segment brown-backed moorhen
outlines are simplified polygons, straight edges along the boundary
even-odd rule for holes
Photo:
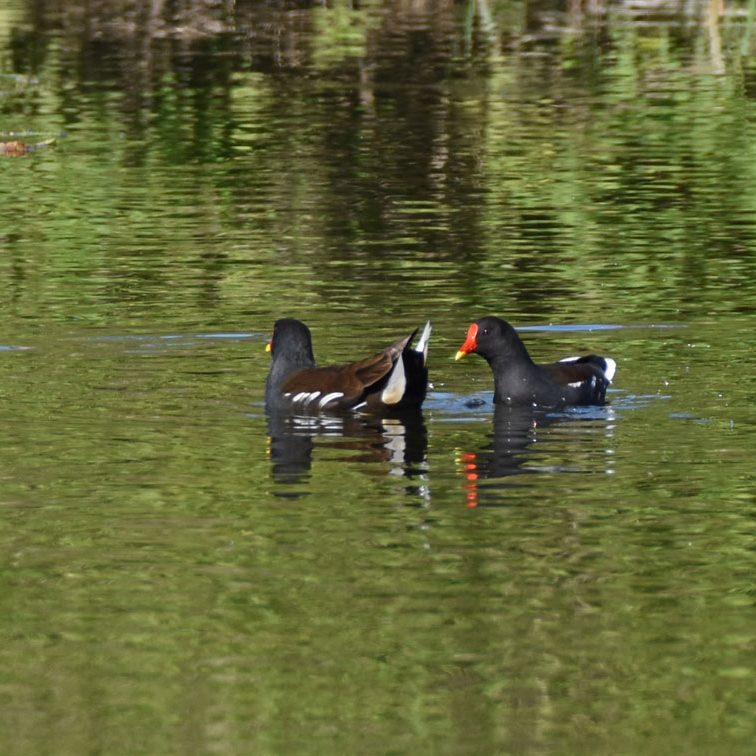
[[[471,353],[479,354],[490,364],[493,373],[495,385],[494,402],[515,405],[525,404],[550,407],[570,405],[604,404],[606,389],[611,382],[617,366],[613,359],[594,355],[566,358],[559,362],[540,365],[534,363],[514,328],[504,320],[492,316],[479,319],[470,325],[465,341],[455,355],[457,360]]]
[[[431,325],[427,322],[415,347],[411,343],[418,330],[391,345],[379,353],[355,362],[333,367],[317,367],[313,355],[310,331],[304,323],[295,319],[285,318],[276,321],[272,338],[267,347],[273,357],[266,383],[266,405],[269,409],[311,412],[348,410],[388,412],[419,408],[425,399],[428,373],[426,364]]]

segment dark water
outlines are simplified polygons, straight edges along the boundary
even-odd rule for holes
[[[0,154],[0,704],[0,749],[4,753],[751,753],[756,737],[754,663],[754,315],[756,272],[756,71],[751,4],[729,4],[719,20],[707,5],[614,5],[592,14],[547,3],[175,4],[147,13],[136,4],[39,4],[14,1],[0,8],[0,140],[36,147],[18,158]],[[262,403],[269,332],[277,316],[301,317],[310,325],[320,361],[334,363],[369,354],[432,318],[431,392],[421,415],[405,418],[266,418]],[[493,410],[491,375],[482,360],[452,361],[471,320],[493,312],[514,322],[538,360],[589,351],[613,355],[619,368],[608,406],[548,413]]]

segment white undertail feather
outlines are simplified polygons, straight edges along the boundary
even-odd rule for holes
[[[432,328],[430,321],[427,321],[420,337],[415,347],[415,351],[423,354],[424,363],[427,359],[427,355],[430,336],[431,336]]]
[[[606,367],[604,371],[606,379],[611,383],[616,371],[616,363],[613,359],[604,357],[604,360],[606,364]]]
[[[403,360],[400,355],[396,361],[389,378],[388,382],[381,395],[381,398],[384,403],[389,405],[398,403],[402,398],[404,394],[406,386],[406,380]]]

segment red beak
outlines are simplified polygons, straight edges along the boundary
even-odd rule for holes
[[[478,325],[474,323],[470,325],[467,334],[466,339],[455,355],[455,360],[458,360],[467,355],[475,351],[477,347],[476,339],[478,331]]]

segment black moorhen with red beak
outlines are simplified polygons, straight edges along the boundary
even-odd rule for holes
[[[471,353],[479,354],[490,364],[495,384],[494,403],[553,407],[567,405],[581,405],[604,404],[606,391],[614,376],[616,365],[614,359],[593,355],[566,358],[558,362],[541,365],[534,363],[514,328],[504,320],[492,316],[479,319],[470,325],[465,341],[456,354],[457,360]]]
[[[266,405],[268,409],[313,412],[349,410],[375,412],[395,412],[420,407],[425,399],[428,373],[426,365],[431,326],[428,321],[414,349],[411,344],[418,330],[389,346],[379,353],[355,362],[333,367],[317,367],[314,358],[310,331],[305,324],[298,320],[287,318],[276,321],[272,338],[267,347],[273,357],[266,383]]]

